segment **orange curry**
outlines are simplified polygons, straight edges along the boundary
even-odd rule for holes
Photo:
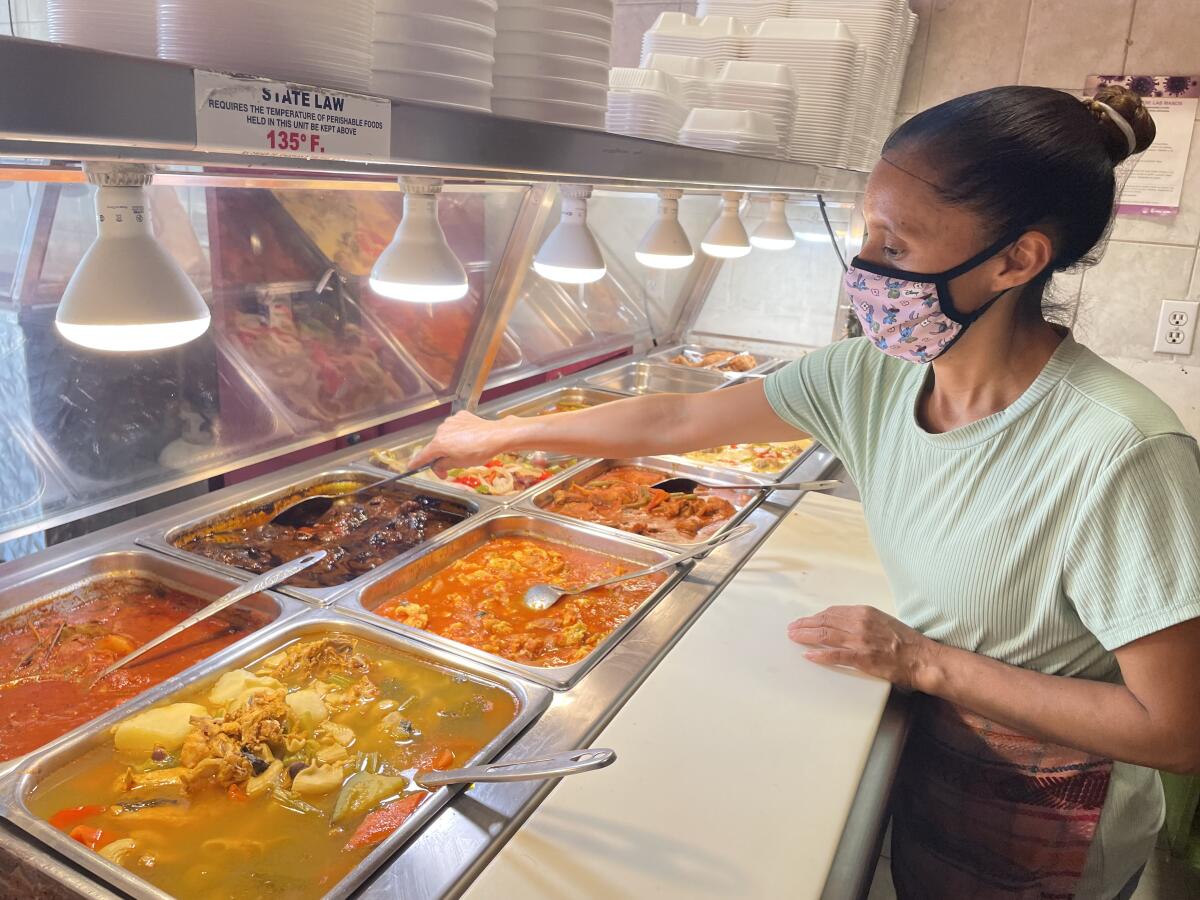
[[[210,602],[142,577],[123,576],[100,579],[81,589],[38,604],[0,622],[0,761],[20,756],[97,717],[268,623],[272,617],[261,611],[232,608],[198,624],[127,667],[114,672],[89,690],[90,681],[105,667],[175,625]]]
[[[596,551],[527,536],[502,536],[489,541],[414,587],[386,601],[376,613],[519,663],[544,667],[564,666],[582,660],[623,621],[667,578],[661,573],[631,580],[580,595],[565,597],[547,611],[533,611],[521,601],[527,587],[540,582],[566,587],[578,586],[633,570],[634,564]]]
[[[710,534],[736,514],[735,505],[721,497],[667,492],[650,486],[671,477],[667,472],[636,466],[617,466],[584,483],[573,483],[552,491],[547,502],[541,504],[545,510],[585,521],[596,522],[631,533],[641,534],[672,542],[693,542]]]

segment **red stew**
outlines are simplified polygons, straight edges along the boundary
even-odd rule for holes
[[[89,689],[90,681],[104,668],[211,602],[142,577],[121,575],[102,579],[0,621],[0,761],[20,756],[93,719],[268,623],[272,617],[263,611],[229,609],[197,625]]]

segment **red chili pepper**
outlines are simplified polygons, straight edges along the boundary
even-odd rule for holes
[[[386,804],[368,814],[356,830],[343,849],[349,851],[379,843],[403,825],[428,794],[412,794]]]
[[[69,836],[90,849],[97,850],[116,839],[116,836],[109,832],[83,825],[78,825],[69,832]]]
[[[56,813],[48,820],[51,825],[61,830],[66,830],[86,819],[104,812],[107,807],[99,805],[88,805],[63,809]]]
[[[469,475],[464,475],[455,479],[456,482],[473,488],[477,487],[482,483],[478,477]]]
[[[239,783],[231,783],[227,789],[227,795],[230,800],[235,801],[243,801],[247,800],[247,794],[244,788]]]
[[[493,468],[501,467],[505,464],[497,459],[493,459],[484,463],[484,467]]]

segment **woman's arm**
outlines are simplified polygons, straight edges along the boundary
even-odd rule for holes
[[[987,718],[1039,738],[1112,759],[1187,774],[1200,773],[1200,645],[1200,618],[1184,622],[1127,644],[1115,651],[1125,684],[1119,685],[1076,678],[1047,675],[1008,665],[975,653],[940,645],[875,608],[863,607],[834,607],[790,624],[790,639],[813,648],[805,656],[821,664],[847,666],[891,681],[901,688],[915,690],[953,702]]]
[[[766,398],[761,378],[746,384],[700,394],[658,394],[620,400],[578,411],[534,417],[509,417],[499,420],[486,420],[462,411],[440,425],[433,440],[412,460],[414,466],[442,457],[439,469],[480,464],[502,451],[537,450],[584,456],[625,457],[681,452],[731,443],[797,440],[803,436],[776,415]]]

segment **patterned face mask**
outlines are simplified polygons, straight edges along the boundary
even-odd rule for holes
[[[866,336],[884,353],[913,363],[928,363],[943,353],[959,339],[969,326],[984,314],[1009,288],[993,297],[972,313],[964,314],[955,309],[949,285],[950,281],[978,267],[1015,241],[1026,229],[1022,228],[1009,233],[960,265],[938,274],[924,274],[872,264],[855,257],[845,275],[845,288]]]

